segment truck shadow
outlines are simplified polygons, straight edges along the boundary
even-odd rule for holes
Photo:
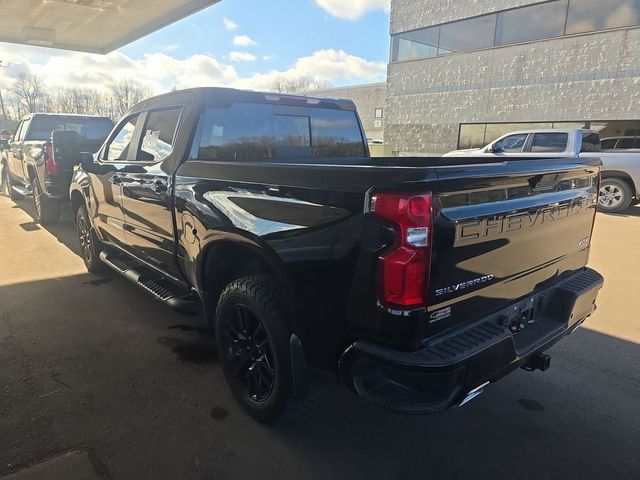
[[[640,205],[635,205],[637,206],[632,206],[625,210],[617,213],[612,213],[598,212],[602,214],[609,215],[617,217],[640,217]]]
[[[162,473],[197,460],[204,472],[233,472],[226,478],[369,478],[374,479],[457,478],[633,478],[640,467],[634,439],[640,427],[636,401],[640,395],[640,346],[584,328],[551,349],[552,368],[544,373],[513,372],[467,406],[428,416],[402,416],[368,404],[334,384],[323,384],[303,405],[269,427],[260,426],[235,403],[223,378],[209,332],[194,318],[179,316],[122,279],[96,283],[93,275],[82,274],[0,286],[0,374],[4,380],[0,408],[4,421],[0,436],[0,465],[23,463],[44,457],[50,452],[52,434],[62,446],[98,442],[100,456],[136,469],[140,458],[153,458],[153,478],[169,478]],[[251,459],[260,451],[260,461]],[[222,448],[223,457],[214,453]]]
[[[36,231],[41,229],[45,229],[70,250],[79,255],[80,253],[79,243],[75,226],[72,217],[71,206],[67,203],[61,205],[60,216],[60,222],[50,225],[41,225],[36,222],[35,209],[32,198],[25,198],[13,202],[12,208],[17,208],[22,210],[32,218],[31,222],[20,223],[20,227],[27,231]]]

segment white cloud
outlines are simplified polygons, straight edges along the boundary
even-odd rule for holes
[[[174,52],[181,48],[182,45],[177,43],[175,44],[169,44],[162,47],[162,50],[168,52]]]
[[[264,55],[263,57],[262,55],[262,60],[267,61],[272,60],[274,57],[274,55]]]
[[[253,46],[257,46],[259,42],[257,42],[246,35],[236,35],[233,40],[233,44],[236,46],[247,47]]]
[[[354,20],[359,18],[370,10],[383,10],[389,13],[390,7],[390,0],[315,0],[319,6],[333,16],[344,19]]]
[[[229,55],[229,59],[232,61],[252,62],[256,61],[256,57],[255,55],[248,52],[244,52],[232,51]]]
[[[235,30],[239,27],[238,26],[235,22],[230,19],[224,16],[223,21],[225,29],[230,31]]]
[[[155,94],[165,92],[173,87],[182,88],[201,86],[223,86],[259,90],[270,90],[275,79],[306,77],[324,84],[347,84],[383,81],[386,73],[386,64],[382,62],[372,62],[339,50],[327,49],[314,52],[310,55],[299,58],[289,68],[253,73],[247,76],[241,76],[230,61],[251,61],[248,52],[231,52],[227,63],[209,55],[199,54],[179,59],[162,52],[150,53],[137,60],[117,51],[106,55],[98,55],[0,43],[0,57],[4,63],[10,63],[9,68],[0,68],[0,85],[7,98],[18,72],[29,72],[41,75],[46,85],[51,88],[75,87],[103,89],[111,82],[127,79],[140,83]]]
[[[260,90],[269,90],[276,79],[306,77],[324,85],[366,83],[384,81],[386,74],[386,64],[382,62],[373,62],[349,54],[342,50],[327,49],[314,52],[311,56],[298,58],[293,66],[285,70],[274,70],[263,73],[257,73],[249,77],[236,79],[231,86]]]

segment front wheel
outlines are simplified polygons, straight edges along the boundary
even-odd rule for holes
[[[104,269],[104,264],[100,261],[99,256],[101,249],[101,245],[94,232],[91,225],[86,207],[84,205],[79,208],[77,213],[76,222],[81,250],[82,257],[86,267],[90,273],[101,273]]]
[[[626,181],[616,178],[604,178],[601,183],[599,193],[598,206],[601,211],[608,213],[613,213],[622,211],[626,209],[630,206],[632,199],[632,194],[631,189]]]
[[[32,191],[37,220],[41,225],[48,225],[56,223],[59,221],[60,211],[60,203],[58,200],[50,198],[42,192],[38,180],[35,178],[31,180]]]
[[[0,183],[0,192],[4,193],[11,198],[10,199],[15,201],[19,200],[23,197],[14,191],[11,184],[11,180],[7,165],[5,163],[2,167],[2,175]]]
[[[280,295],[275,285],[275,279],[269,275],[246,276],[234,281],[225,288],[220,297],[216,311],[215,328],[218,352],[225,377],[236,399],[250,415],[262,422],[269,422],[277,419],[292,396],[292,376],[289,351],[290,329]]]

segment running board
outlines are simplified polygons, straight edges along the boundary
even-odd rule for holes
[[[32,192],[30,189],[24,188],[23,187],[11,184],[11,189],[18,194],[24,197],[30,197],[32,196]]]
[[[142,288],[159,300],[166,304],[174,310],[180,313],[191,315],[199,314],[201,310],[198,299],[185,288],[181,287],[125,254],[116,252],[112,250],[106,249],[101,251],[99,256],[101,261],[111,268]]]

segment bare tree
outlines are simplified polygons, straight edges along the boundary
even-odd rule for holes
[[[112,83],[107,86],[111,94],[110,104],[112,102],[112,118],[118,118],[124,115],[130,108],[132,106],[151,94],[150,93],[149,89],[134,81],[126,79],[121,81]]]
[[[30,113],[38,111],[44,95],[44,87],[41,77],[35,74],[21,72],[17,76],[16,81],[13,87],[13,93],[23,105],[27,112]]]
[[[282,76],[275,79],[272,83],[271,90],[278,93],[309,93],[331,87],[327,82],[318,81],[310,77],[303,76],[292,78]]]

